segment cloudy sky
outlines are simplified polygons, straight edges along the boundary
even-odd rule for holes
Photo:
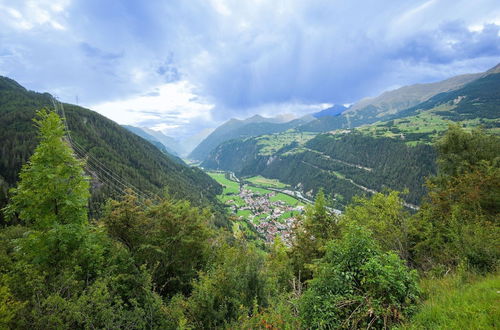
[[[363,97],[376,95],[385,90],[408,84],[435,81],[459,74],[483,71],[500,62],[500,7],[497,0],[372,0],[168,0],[164,1],[118,0],[0,0],[0,74],[13,78],[29,89],[50,92],[64,101],[89,107],[120,123],[159,129],[175,137],[188,136],[208,127],[212,127],[232,117],[243,118],[254,114],[273,115],[280,113],[305,114],[335,103],[351,103]]]

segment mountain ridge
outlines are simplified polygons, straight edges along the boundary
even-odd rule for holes
[[[373,123],[388,118],[397,116],[397,113],[413,107],[428,100],[434,96],[443,93],[459,89],[474,81],[500,71],[500,63],[494,67],[484,72],[460,75],[448,78],[437,82],[404,86],[394,90],[387,91],[376,97],[363,99],[355,103],[340,115],[335,117],[323,116],[298,128],[304,131],[319,132],[325,132],[337,129],[345,129]]]
[[[260,136],[228,141],[218,146],[201,165],[207,168],[231,171],[241,176],[261,175],[271,179],[277,179],[311,196],[321,187],[328,193],[341,195],[335,197],[338,203],[348,203],[354,195],[381,191],[386,187],[399,190],[410,189],[405,199],[408,203],[418,204],[426,192],[423,188],[424,177],[435,173],[435,152],[430,144],[446,130],[450,122],[457,122],[468,128],[481,126],[493,133],[500,134],[500,73],[495,69],[468,83],[459,88],[436,94],[426,101],[392,115],[386,116],[377,122],[352,129],[339,129],[320,134],[308,133],[315,137],[304,139],[306,132],[301,125],[293,132],[277,133],[273,136]],[[329,120],[336,120],[340,116],[324,116]],[[286,138],[281,136],[287,134]]]
[[[286,131],[291,128],[294,128],[310,120],[309,116],[305,116],[285,122],[281,122],[282,117],[277,117],[267,118],[260,115],[254,115],[252,117],[242,120],[232,118],[218,127],[208,136],[190,153],[189,158],[192,159],[201,161],[205,159],[213,149],[223,142],[239,138],[243,138]]]
[[[126,186],[121,186],[119,182],[112,183],[112,179],[108,170],[117,178],[123,182],[127,182],[140,190],[155,194],[161,194],[165,188],[173,198],[190,200],[194,205],[204,206],[211,205],[218,206],[216,195],[222,191],[220,185],[200,170],[175,161],[170,158],[144,139],[130,132],[116,123],[94,111],[70,104],[64,104],[67,123],[71,132],[71,137],[78,145],[92,167],[88,172],[92,177],[92,200],[94,205],[102,205],[108,197],[117,197],[117,190],[124,190]],[[4,182],[0,190],[14,186],[17,181],[20,169],[32,153],[37,143],[36,130],[32,121],[37,110],[44,107],[53,108],[52,98],[51,94],[29,91],[9,78],[0,77],[0,140],[2,144],[0,151],[0,174]]]

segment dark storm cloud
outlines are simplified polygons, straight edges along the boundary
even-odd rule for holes
[[[249,116],[257,111],[286,111],[288,105],[300,110],[301,105],[328,103],[351,103],[363,97],[376,94],[388,88],[413,83],[434,81],[458,74],[486,70],[500,61],[500,10],[496,0],[363,1],[295,0],[258,1],[228,0],[158,1],[40,0],[30,6],[22,2],[0,0],[0,74],[10,76],[31,89],[51,92],[70,102],[78,95],[81,104],[92,105],[139,96],[161,97],[156,89],[163,84],[187,80],[196,92],[189,102],[196,102],[199,98],[215,106],[210,115],[217,122],[233,117]],[[194,129],[214,124],[202,119],[195,119],[191,113],[190,124]],[[183,123],[182,114],[175,113],[178,123]]]

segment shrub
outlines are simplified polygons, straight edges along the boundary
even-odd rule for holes
[[[383,253],[371,236],[370,232],[360,227],[350,226],[346,230],[341,239],[332,241],[327,245],[326,254],[321,260],[308,288],[302,297],[300,304],[300,312],[303,324],[307,328],[353,328],[386,327],[400,322],[413,312],[419,294],[416,272],[408,269],[400,258],[392,252]]]

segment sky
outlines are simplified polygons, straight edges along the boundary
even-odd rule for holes
[[[166,1],[116,0],[0,0],[0,74],[14,79],[29,89],[54,94],[62,101],[79,104],[97,111],[118,123],[153,128],[179,139],[187,138],[232,118],[244,118],[256,114],[271,116],[286,113],[299,116],[320,110],[333,104],[350,104],[360,99],[408,84],[432,82],[460,74],[484,71],[500,62],[500,6],[497,0],[313,0],[170,0]]]

